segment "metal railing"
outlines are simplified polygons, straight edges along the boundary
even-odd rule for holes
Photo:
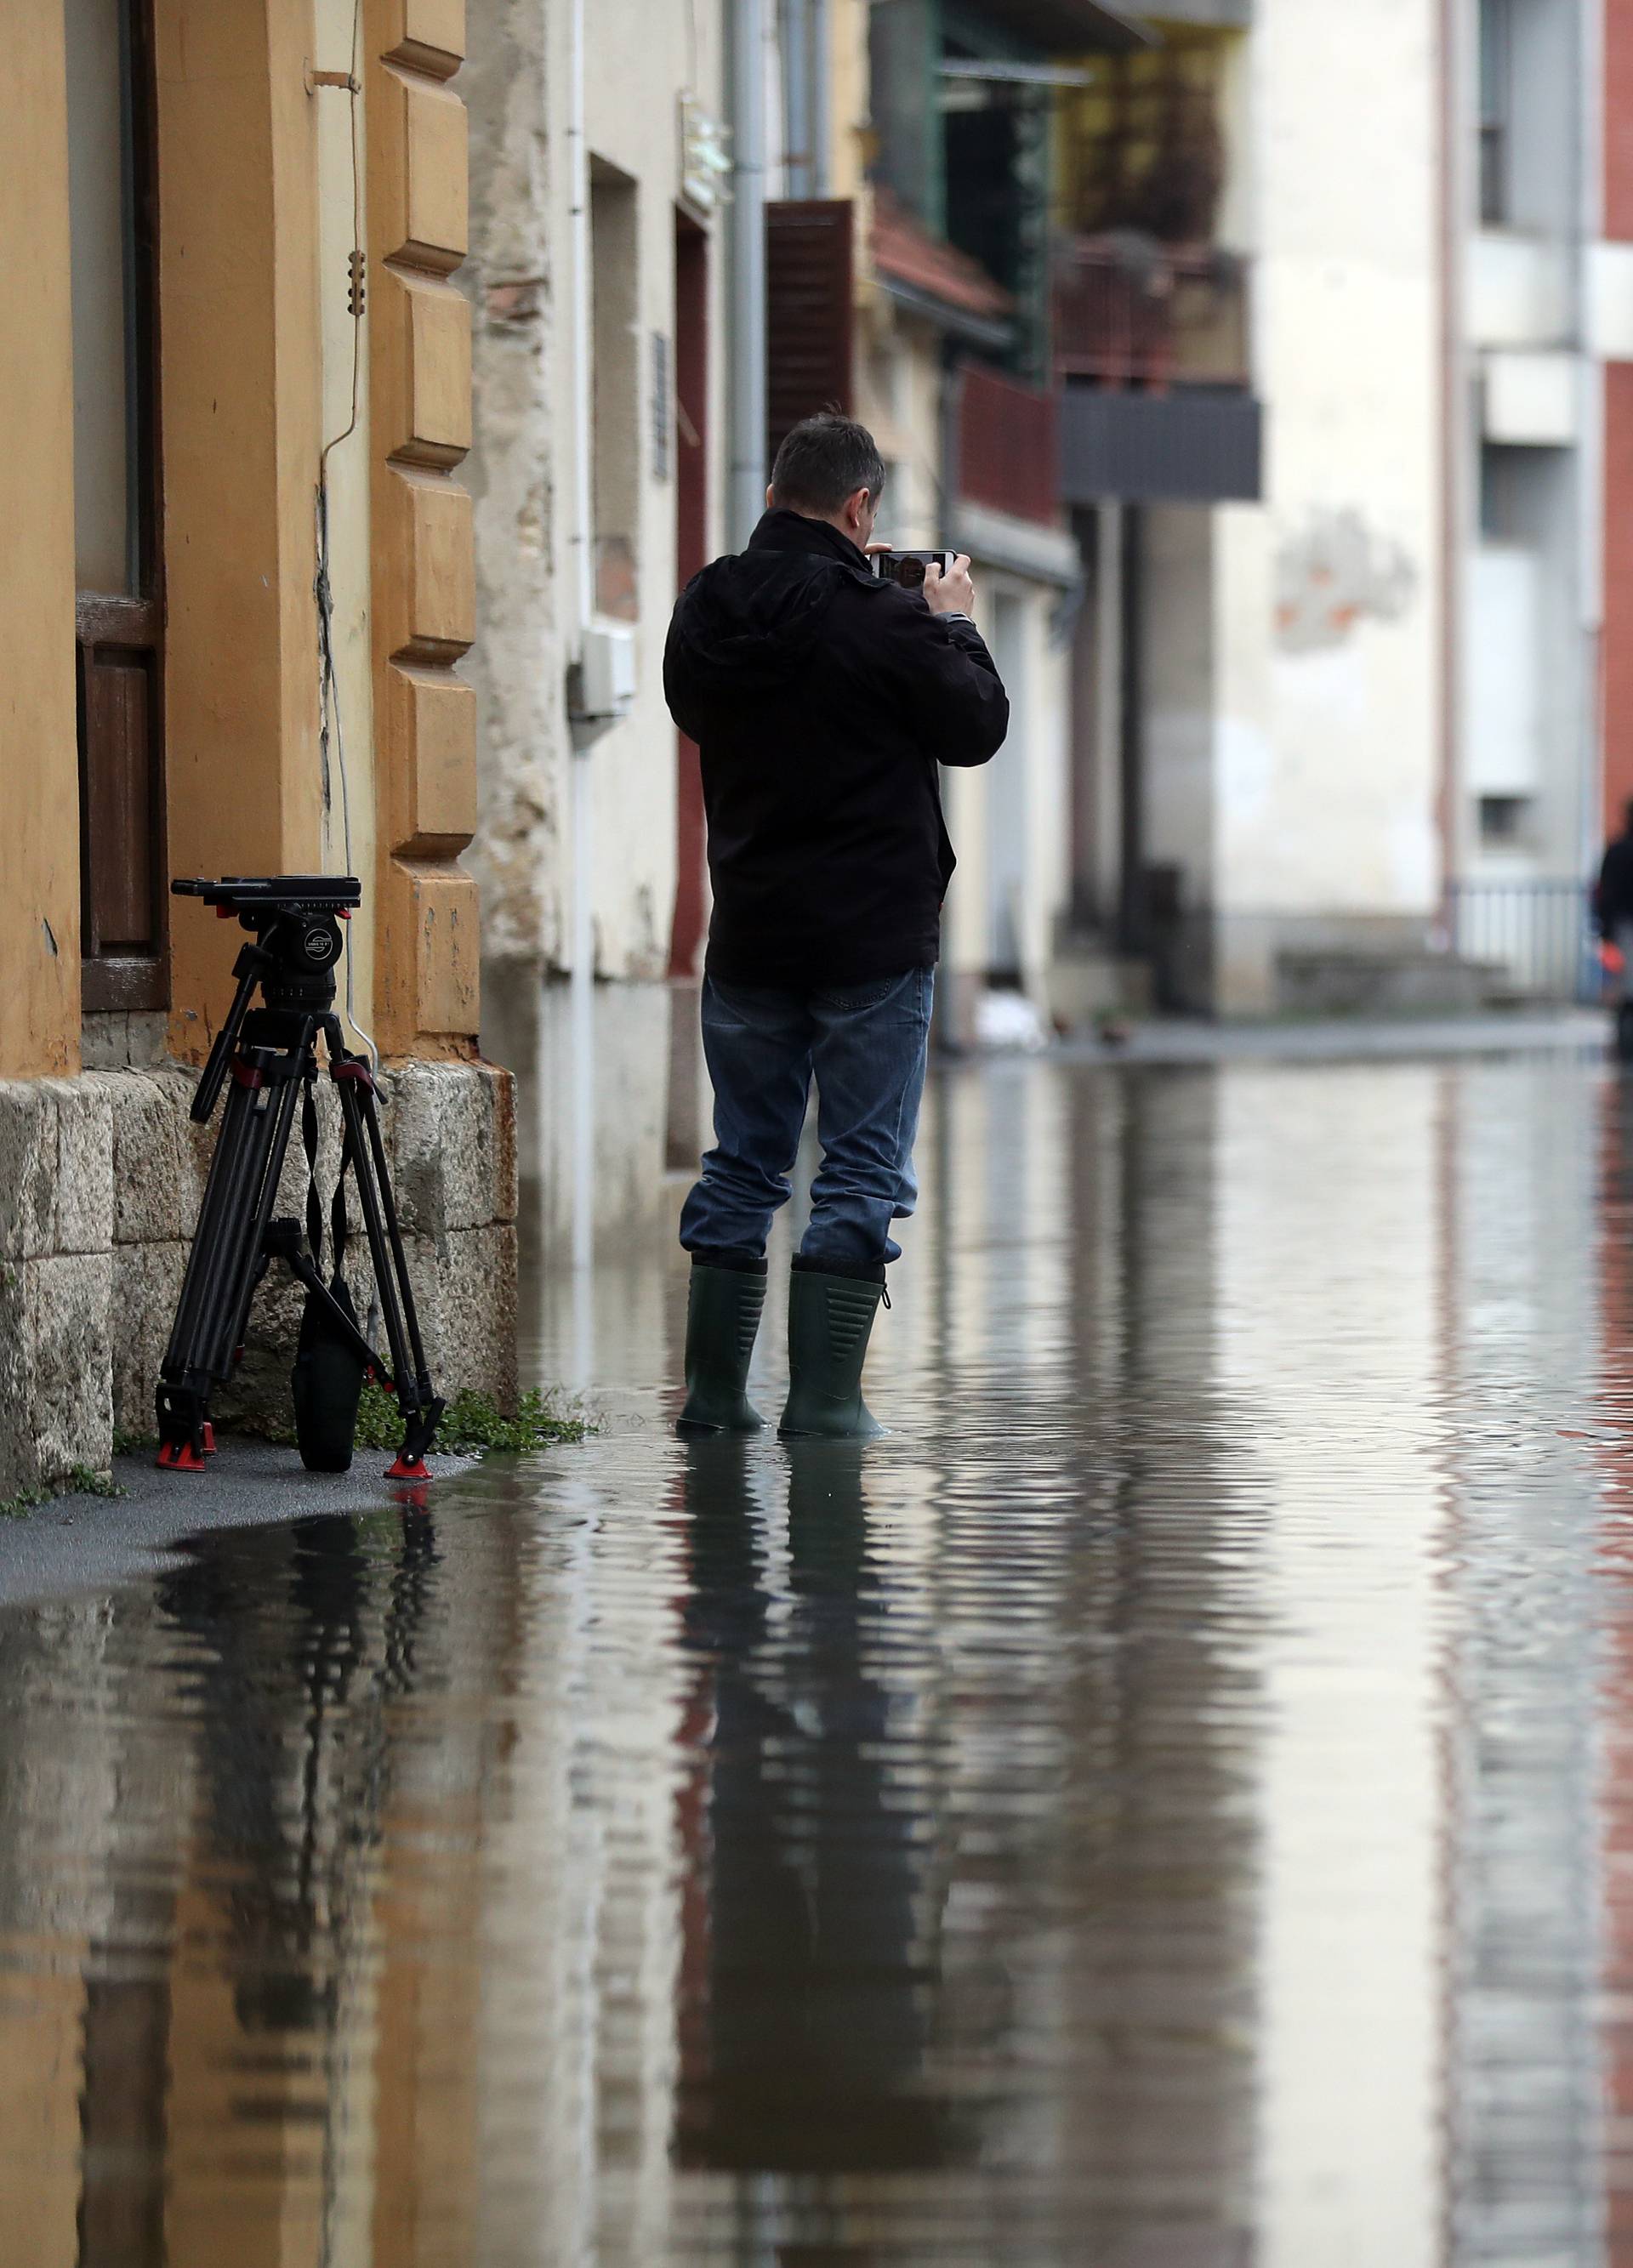
[[[1596,1002],[1601,997],[1602,976],[1596,946],[1589,887],[1579,880],[1463,881],[1451,885],[1448,895],[1452,946],[1461,958],[1489,965],[1495,976],[1495,990],[1511,998],[1541,1001]]]
[[[1215,247],[1174,247],[1129,232],[1073,240],[1060,250],[1054,304],[1055,357],[1059,373],[1109,387],[1139,387],[1160,392],[1173,385],[1245,386],[1249,363],[1246,271],[1241,260]]]
[[[958,412],[958,475],[960,493],[970,501],[1051,526],[1059,518],[1061,492],[1058,405],[1055,394],[972,365],[961,372]]]

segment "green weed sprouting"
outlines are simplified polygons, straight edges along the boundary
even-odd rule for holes
[[[7,1499],[0,1500],[0,1519],[14,1519],[59,1498],[70,1494],[88,1494],[107,1498],[122,1498],[129,1492],[110,1476],[99,1473],[83,1465],[74,1465],[53,1482],[21,1491]]]
[[[434,1450],[447,1454],[534,1454],[554,1445],[580,1441],[593,1430],[590,1421],[579,1413],[564,1413],[551,1408],[540,1390],[524,1392],[514,1418],[505,1417],[488,1395],[466,1389],[453,1398],[439,1428]],[[395,1399],[377,1384],[364,1385],[355,1439],[357,1447],[373,1449],[395,1449],[402,1440],[403,1421]]]

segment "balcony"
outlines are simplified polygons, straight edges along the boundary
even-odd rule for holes
[[[1245,267],[1235,256],[1213,247],[1174,247],[1130,232],[1073,240],[1060,259],[1054,309],[1056,366],[1061,375],[1105,387],[1163,392],[1178,386],[1245,387],[1248,385],[1248,307]]]
[[[958,488],[961,497],[974,504],[1051,527],[1058,523],[1060,504],[1059,409],[1056,395],[981,368],[969,367],[962,372],[958,409]]]
[[[1055,366],[1061,381],[1062,489],[1070,504],[1255,501],[1262,493],[1263,414],[1250,387],[1248,298],[1244,263],[1214,247],[1173,247],[1133,231],[1075,239],[1060,255],[1054,305]]]

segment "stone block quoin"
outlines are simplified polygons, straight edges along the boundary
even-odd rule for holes
[[[198,1128],[188,1118],[195,1075],[169,1064],[151,1070],[85,1073],[76,1079],[0,1081],[0,1498],[60,1478],[74,1465],[107,1469],[115,1425],[135,1435],[152,1430],[153,1398],[218,1127]],[[421,1315],[439,1385],[450,1393],[474,1387],[513,1408],[516,1387],[514,1292],[517,1194],[514,1079],[493,1066],[417,1060],[386,1075],[381,1122]],[[227,1423],[288,1418],[288,1376],[303,1297],[281,1268],[272,1269],[257,1295],[249,1333],[249,1361],[217,1397],[217,1412]],[[321,1187],[325,1213],[340,1153],[338,1112],[327,1082],[320,1082]],[[299,1137],[292,1142],[275,1209],[299,1219],[306,1201],[306,1162]],[[366,1250],[353,1192],[349,1261],[355,1289],[366,1307]]]
[[[479,1024],[479,928],[476,885],[456,865],[475,828],[476,721],[474,692],[454,673],[475,636],[474,549],[470,497],[452,475],[470,446],[470,338],[468,305],[449,280],[467,251],[468,166],[465,106],[449,82],[463,57],[463,0],[368,0],[372,446],[374,449],[373,637],[378,743],[380,968],[379,1036],[391,1056],[470,1056]]]

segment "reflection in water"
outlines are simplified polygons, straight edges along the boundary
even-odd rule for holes
[[[780,1552],[772,1536],[777,1514],[758,1504],[749,1453],[736,1441],[690,1447],[683,1485],[692,1548],[684,1640],[700,1671],[691,1713],[700,1731],[702,1793],[686,1806],[696,1833],[687,1854],[699,1942],[688,1948],[680,2009],[682,2055],[676,2151],[683,2167],[834,2173],[936,2167],[950,2154],[944,2106],[926,2094],[924,2065],[936,1964],[930,1852],[912,1790],[890,1786],[896,1717],[912,1712],[910,1695],[891,1705],[889,1583],[869,1547],[860,1446],[811,1444],[793,1447]]]
[[[39,2268],[647,2267],[669,2263],[1090,2263],[1090,2268],[1613,2268],[1633,2257],[1633,1085],[1563,1057],[1482,1064],[1082,1071],[1006,1064],[946,1081],[925,1124],[927,1200],[878,1348],[874,1400],[898,1430],[878,1445],[677,1444],[666,1431],[684,1284],[666,1264],[604,1273],[594,1307],[610,1426],[580,1451],[438,1486],[433,1508],[205,1537],[151,1583],[0,1614],[0,2258]],[[543,1375],[573,1323],[547,1285],[538,1316]],[[758,1360],[774,1403],[781,1316],[770,1314]]]

